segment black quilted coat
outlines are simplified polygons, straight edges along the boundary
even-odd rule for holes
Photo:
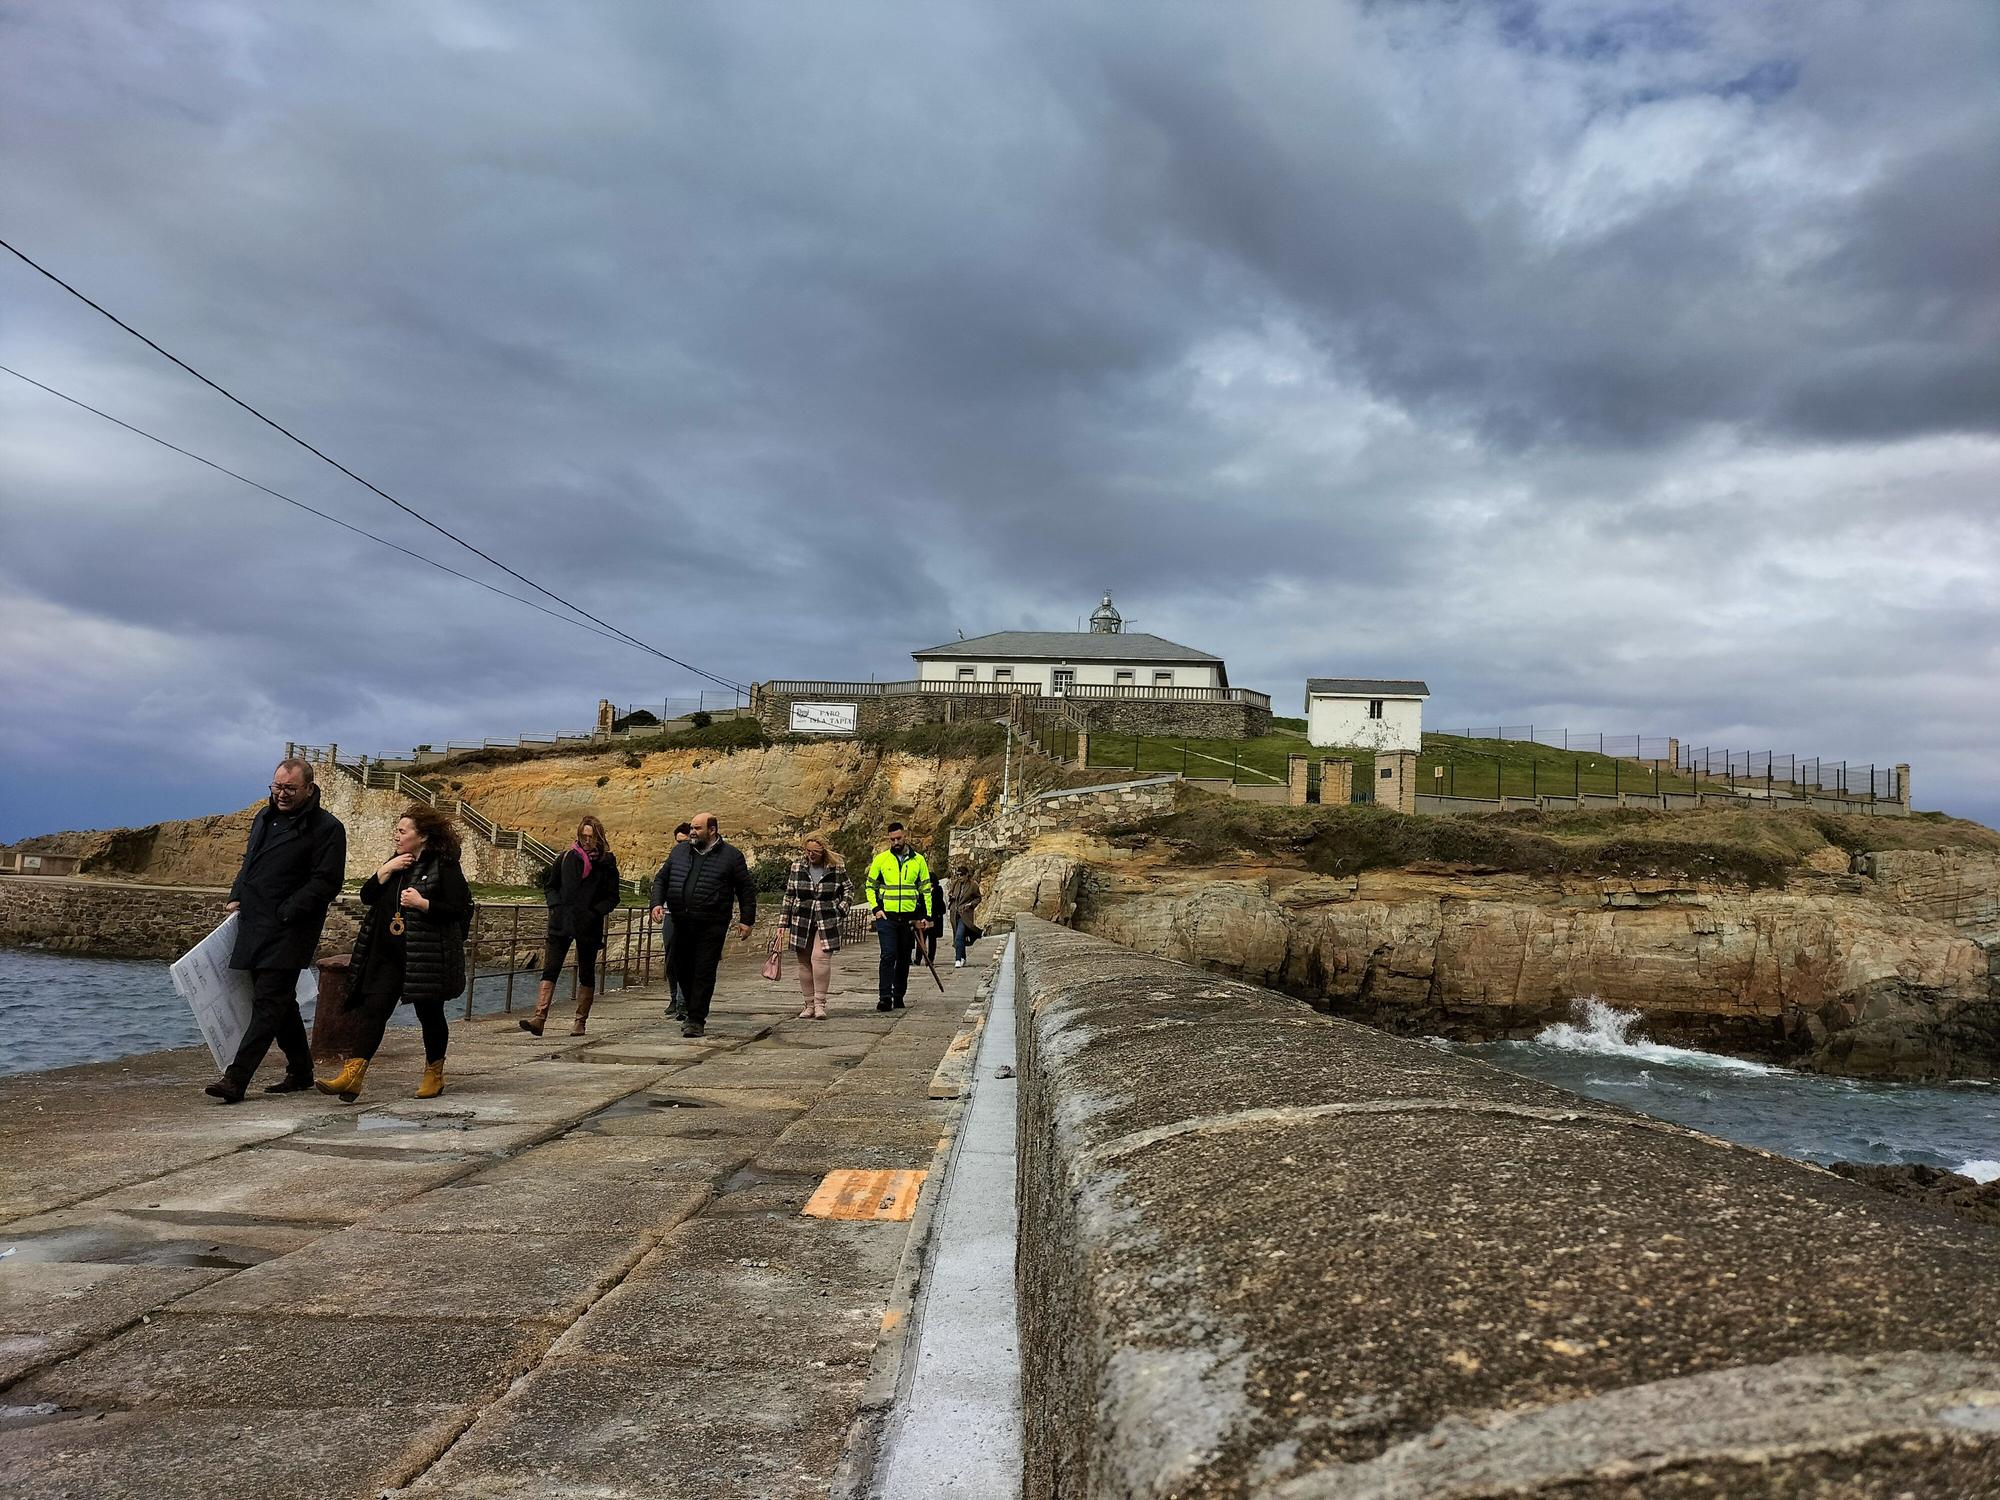
[[[369,910],[356,939],[350,966],[358,996],[370,949],[376,941],[387,940],[385,931],[394,914],[400,911],[405,922],[403,1003],[450,999],[462,992],[466,981],[465,956],[466,934],[472,907],[471,896],[458,859],[426,850],[413,866],[383,883],[372,873],[360,888],[359,899]],[[400,893],[407,886],[413,887],[432,903],[426,912],[400,906]]]

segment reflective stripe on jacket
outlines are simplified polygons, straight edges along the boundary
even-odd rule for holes
[[[870,905],[883,912],[901,914],[920,912],[927,916],[931,914],[931,877],[927,862],[922,854],[910,850],[899,858],[893,850],[885,849],[876,855],[869,868],[865,882],[865,894]]]

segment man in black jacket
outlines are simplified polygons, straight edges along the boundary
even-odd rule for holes
[[[662,951],[667,957],[670,997],[670,1004],[666,1012],[667,1019],[685,1022],[687,1018],[685,995],[678,977],[671,966],[675,932],[674,920],[664,905],[668,863],[664,860],[651,885],[650,903],[652,920],[660,925]],[[686,843],[692,835],[692,825],[686,821],[675,826],[675,848]]]
[[[287,758],[274,771],[267,804],[254,818],[241,868],[231,888],[227,909],[239,915],[230,968],[250,972],[253,989],[253,1013],[234,1060],[205,1092],[227,1104],[239,1102],[274,1040],[286,1055],[286,1074],[266,1093],[289,1093],[313,1087],[313,1059],[295,993],[301,970],[313,961],[329,905],[340,891],[345,871],[346,837],[344,826],[321,806],[310,762]]]
[[[686,1009],[683,1037],[703,1036],[719,963],[728,931],[732,904],[739,908],[738,938],[747,938],[756,920],[756,892],[743,854],[719,838],[719,825],[714,813],[702,812],[690,819],[691,837],[674,848],[654,885],[654,905],[663,905],[674,921],[675,935],[669,961],[669,977],[680,985]]]

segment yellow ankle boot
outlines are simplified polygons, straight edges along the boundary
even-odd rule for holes
[[[369,1061],[364,1058],[349,1058],[338,1073],[330,1079],[315,1079],[315,1086],[320,1092],[338,1096],[345,1102],[354,1102],[360,1092]]]
[[[435,1098],[444,1091],[444,1065],[442,1061],[427,1062],[414,1097],[421,1099]]]

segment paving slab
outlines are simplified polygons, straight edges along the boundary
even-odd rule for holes
[[[0,1494],[44,1500],[214,1500],[220,1496],[254,1496],[258,1500],[325,1500],[334,1496],[366,1496],[397,1484],[454,1435],[462,1419],[451,1409],[428,1407],[327,1407],[312,1411],[250,1409],[82,1411],[10,1431],[0,1446]]]
[[[468,1170],[467,1158],[425,1161],[364,1159],[309,1152],[262,1149],[241,1151],[92,1199],[89,1206],[108,1209],[197,1210],[345,1223],[412,1196]]]
[[[668,1173],[610,1158],[557,1172],[531,1154],[497,1171],[462,1180],[371,1217],[367,1227],[422,1233],[538,1233],[553,1224],[570,1231],[664,1231],[700,1207],[711,1196],[713,1174],[696,1167]]]
[[[221,1268],[206,1269],[90,1264],[23,1260],[18,1254],[0,1262],[0,1383],[12,1382],[33,1369],[116,1333],[131,1322],[226,1274]]]
[[[312,1316],[498,1320],[569,1320],[638,1260],[646,1245],[637,1233],[429,1234],[379,1230],[360,1225],[326,1237],[283,1258],[252,1267],[181,1302],[182,1311],[216,1313],[298,1313]]]
[[[166,1313],[10,1391],[8,1400],[18,1405],[41,1403],[96,1409],[148,1406],[317,1410],[345,1406],[460,1406],[493,1398],[544,1354],[552,1333],[546,1326],[494,1323],[208,1315]]]

